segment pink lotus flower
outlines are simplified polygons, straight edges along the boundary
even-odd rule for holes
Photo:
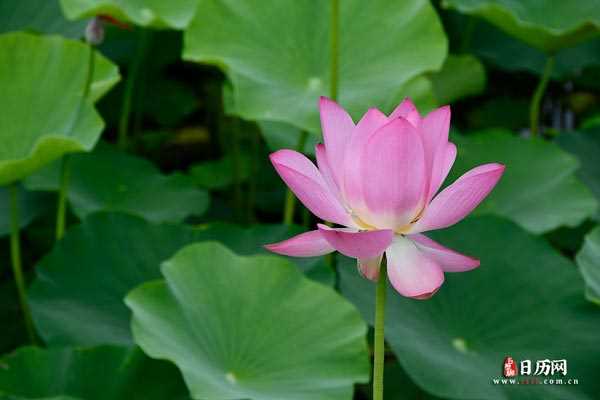
[[[305,156],[295,151],[284,149],[271,154],[270,158],[277,172],[302,203],[319,218],[343,226],[337,229],[318,223],[318,229],[301,234],[287,240],[266,246],[270,251],[284,255],[300,257],[320,256],[336,250],[349,257],[357,258],[359,271],[368,279],[378,280],[382,255],[386,255],[388,276],[392,285],[401,295],[419,299],[430,298],[444,282],[444,272],[461,272],[479,267],[479,260],[461,254],[437,243],[421,233],[450,226],[464,218],[487,196],[500,179],[505,167],[496,163],[481,165],[469,171],[436,195],[456,159],[456,146],[448,140],[450,110],[449,106],[440,107],[422,118],[410,100],[406,98],[388,117],[376,109],[370,109],[356,125],[346,111],[330,99],[322,97],[320,101],[320,115],[325,145],[319,144],[316,148],[317,167]]]

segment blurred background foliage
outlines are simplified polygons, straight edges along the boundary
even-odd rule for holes
[[[374,286],[357,275],[352,261],[341,256],[304,259],[265,256],[262,245],[304,231],[317,222],[287,191],[267,160],[270,151],[293,147],[314,158],[314,145],[321,141],[317,102],[320,95],[336,98],[356,119],[371,106],[389,112],[403,97],[412,97],[423,114],[442,104],[452,103],[452,139],[458,146],[458,158],[447,182],[479,163],[500,161],[508,167],[498,187],[467,221],[433,235],[455,249],[481,258],[482,268],[448,281],[431,301],[419,302],[391,293],[387,323],[386,399],[595,399],[600,391],[600,107],[600,1],[434,0],[377,1],[341,0],[0,0],[0,400],[17,399],[369,399],[369,334]],[[505,356],[521,359],[568,359],[568,378],[579,378],[579,385],[493,385]],[[94,47],[83,39],[91,18],[104,32]]]

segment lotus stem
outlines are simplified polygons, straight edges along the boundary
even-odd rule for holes
[[[236,119],[232,130],[231,141],[231,147],[233,166],[233,178],[234,200],[234,206],[236,218],[238,222],[240,221],[243,208],[241,180],[242,171],[241,173],[242,166],[241,162],[240,139],[240,121]]]
[[[330,40],[330,91],[329,95],[332,100],[337,101],[338,96],[339,72],[339,0],[331,0]],[[283,223],[289,225],[293,223],[296,199],[293,193],[288,189],[286,193],[286,197],[285,201]],[[302,131],[296,147],[296,151],[303,152],[306,141],[308,136],[308,132]]]
[[[373,400],[383,400],[384,378],[385,345],[384,334],[385,308],[386,296],[387,276],[385,262],[381,267],[380,276],[376,288],[375,318],[374,333],[374,352],[373,375]]]
[[[133,95],[136,81],[141,70],[142,65],[149,42],[150,32],[146,29],[141,29],[140,34],[140,40],[138,44],[137,49],[126,79],[123,97],[122,106],[118,128],[118,140],[117,144],[120,149],[125,150],[128,146],[128,133],[130,122],[130,118]]]
[[[554,67],[555,60],[554,56],[548,56],[543,73],[532,97],[530,108],[530,129],[532,137],[539,135],[539,118],[541,102],[545,93],[548,84]]]
[[[56,229],[56,242],[63,238],[65,232],[66,222],[66,216],[67,196],[70,178],[69,157],[68,155],[65,155],[62,160],[61,164],[60,181],[60,186],[58,196],[57,216]]]
[[[59,188],[57,209],[56,230],[56,241],[60,240],[64,235],[66,228],[66,217],[67,197],[70,178],[69,155],[65,155],[62,159],[60,173],[60,184]],[[73,130],[81,114],[84,104],[88,97],[91,89],[95,65],[95,54],[96,54],[94,46],[90,44],[89,49],[88,67],[84,83],[82,98],[79,104],[74,124],[72,128]]]
[[[36,344],[36,336],[27,299],[25,283],[22,269],[20,243],[20,221],[19,198],[19,189],[16,183],[14,183],[9,186],[10,197],[11,231],[10,242],[12,267],[20,305],[23,315],[25,326],[30,343]]]
[[[248,196],[246,204],[247,215],[246,216],[246,222],[250,224],[256,222],[256,217],[254,214],[254,205],[256,202],[256,176],[258,173],[258,167],[261,154],[260,151],[260,133],[257,131],[252,132],[252,157],[250,161],[250,176],[248,180]]]
[[[339,0],[331,0],[331,12],[330,35],[330,46],[331,44],[330,53],[330,98],[336,102],[338,97],[339,71]]]

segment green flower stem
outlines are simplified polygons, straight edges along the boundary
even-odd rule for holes
[[[20,245],[20,232],[19,190],[17,184],[14,183],[9,186],[10,197],[11,231],[10,243],[11,249],[11,258],[14,277],[15,282],[28,336],[30,343],[35,344],[36,340],[35,331],[33,325],[30,311],[27,300],[25,284],[22,268]]]
[[[339,0],[331,0],[330,42],[331,46],[330,51],[330,96],[335,102],[337,99],[338,91],[339,51]],[[286,194],[283,217],[283,223],[289,225],[293,223],[295,210],[296,198],[288,187]],[[296,151],[303,152],[306,141],[308,136],[308,132],[302,131],[296,147]]]
[[[257,131],[252,133],[251,144],[251,158],[250,173],[248,187],[247,203],[246,206],[247,210],[246,223],[256,223],[256,217],[254,211],[256,201],[257,183],[257,179],[259,163],[261,156],[260,137],[260,133]]]
[[[234,201],[234,207],[236,219],[239,223],[240,222],[243,209],[243,203],[241,181],[242,170],[240,144],[240,123],[239,119],[235,119],[233,123],[231,139],[231,151],[233,159],[233,179]]]
[[[60,240],[64,235],[66,224],[66,217],[67,197],[70,177],[69,156],[66,155],[62,157],[60,176],[60,184],[58,198],[56,225],[56,241]],[[74,125],[80,116],[84,104],[87,99],[90,92],[93,79],[95,64],[95,58],[96,52],[94,46],[90,45],[89,49],[88,68],[84,85],[82,98],[79,104],[77,112],[77,117],[73,123]]]
[[[384,366],[385,352],[384,329],[387,275],[385,265],[382,265],[379,278],[376,289],[375,319],[374,334],[374,354],[373,377],[373,400],[383,400]]]
[[[331,12],[330,35],[330,82],[330,96],[332,100],[337,101],[339,79],[338,75],[339,71],[339,0],[331,0]]]
[[[288,188],[286,192],[286,197],[284,206],[283,219],[283,223],[287,225],[291,225],[293,223],[295,210],[296,198],[292,191]],[[303,130],[300,134],[296,147],[296,151],[303,152],[308,136],[308,132]]]
[[[288,187],[286,193],[283,217],[283,223],[287,225],[291,225],[293,223],[295,207],[296,199],[292,192]]]
[[[56,230],[56,239],[57,241],[63,238],[65,230],[66,224],[66,216],[67,196],[69,184],[70,176],[69,160],[69,156],[65,155],[62,160],[61,166],[60,179],[60,185],[58,197],[57,215]]]
[[[128,133],[130,122],[129,124],[133,96],[135,85],[142,66],[149,43],[150,32],[146,29],[141,29],[140,34],[140,42],[138,43],[137,50],[127,75],[123,96],[122,106],[118,128],[118,147],[123,150],[128,147]]]
[[[555,61],[554,56],[548,56],[543,73],[533,95],[530,106],[530,125],[531,135],[534,137],[538,135],[539,131],[539,116],[541,103],[551,76],[554,66]]]
[[[302,226],[308,229],[309,227],[310,229],[312,216],[310,212],[307,208],[303,208],[302,213]]]
[[[339,73],[339,0],[331,0],[330,40],[330,91],[329,95],[332,100],[337,101],[338,93]],[[293,193],[288,189],[286,193],[286,197],[285,201],[283,223],[289,225],[293,223],[296,199]],[[302,130],[296,149],[296,150],[302,153],[308,136],[308,132]]]

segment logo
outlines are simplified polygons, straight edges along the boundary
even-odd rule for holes
[[[524,384],[533,385],[539,384],[550,385],[575,385],[579,384],[578,379],[567,377],[568,373],[567,359],[562,359],[552,360],[548,359],[534,360],[526,359],[518,361],[510,356],[504,358],[502,366],[502,377],[496,378],[492,378],[492,384],[513,385],[520,385]]]
[[[507,378],[516,376],[518,374],[518,370],[515,362],[512,357],[507,357],[504,359],[503,370],[503,376]]]

